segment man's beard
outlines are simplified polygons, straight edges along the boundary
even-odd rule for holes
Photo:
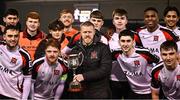
[[[8,44],[7,43],[7,47],[11,50],[15,48],[16,48],[17,44],[13,46],[12,46]]]
[[[65,26],[65,28],[70,28],[71,25],[67,25],[69,26]]]

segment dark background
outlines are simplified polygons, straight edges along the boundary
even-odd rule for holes
[[[105,18],[104,28],[108,27],[112,25],[112,20],[111,15],[113,10],[117,8],[122,8],[128,11],[129,23],[128,26],[129,27],[133,29],[137,29],[135,28],[143,25],[143,11],[148,7],[154,7],[159,11],[160,21],[161,24],[165,24],[163,22],[163,12],[164,8],[170,5],[171,6],[176,6],[180,11],[180,0],[1,0],[0,3],[0,18],[1,16],[0,22],[2,22],[2,16],[6,9],[10,8],[14,8],[18,10],[20,15],[20,21],[22,25],[22,29],[24,27],[25,19],[26,14],[30,11],[37,11],[40,13],[41,17],[41,29],[45,32],[47,32],[47,26],[49,22],[57,18],[58,18],[59,12],[61,10],[66,8],[69,9],[74,10],[74,4],[98,4],[99,6],[99,10],[101,10]],[[79,23],[77,22],[73,24],[76,26],[79,26]]]

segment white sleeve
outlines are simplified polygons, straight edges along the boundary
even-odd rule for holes
[[[100,41],[105,44],[108,45],[108,41],[107,38],[105,38],[102,34],[101,39]]]
[[[27,75],[29,76],[24,76],[23,90],[22,96],[22,100],[27,100],[30,92],[31,82],[31,75]]]
[[[61,53],[68,54],[72,49],[67,46],[65,46],[61,51]]]
[[[64,83],[60,83],[56,90],[55,97],[54,98],[55,100],[59,100],[63,92],[64,88]]]
[[[64,85],[67,78],[67,74],[63,74],[65,75],[62,75],[60,79],[61,81],[57,89],[56,90],[55,97],[54,98],[55,100],[59,100],[64,90]]]
[[[180,41],[176,42],[176,43],[178,47],[178,53],[180,53]]]

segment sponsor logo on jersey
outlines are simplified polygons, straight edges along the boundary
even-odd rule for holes
[[[142,76],[144,75],[140,72],[136,71],[132,72],[130,71],[124,71],[124,73],[128,76],[134,76],[139,77],[137,76]]]
[[[1,64],[0,66],[0,70],[6,73],[13,75],[14,72],[15,74],[15,71],[14,71],[2,66]]]
[[[16,58],[12,57],[11,59],[11,63],[16,64],[17,60]]]
[[[45,81],[41,80],[40,79],[40,83],[43,83],[45,85],[54,85],[58,84],[58,81],[53,81],[55,82],[51,81],[48,80],[48,81],[43,80]]]
[[[95,51],[91,52],[91,59],[97,59],[97,53],[98,52]]]
[[[42,77],[45,77],[45,72],[41,72]]]
[[[134,63],[134,64],[137,68],[140,64],[139,60],[135,60]]]
[[[54,70],[54,75],[59,75],[60,73],[60,71],[58,70]]]
[[[177,75],[176,77],[179,82],[180,80],[180,75]]]
[[[154,36],[154,40],[152,41],[158,41],[159,40],[159,36]]]
[[[159,49],[157,48],[148,48],[151,54],[152,52],[154,54],[155,53],[159,53]]]

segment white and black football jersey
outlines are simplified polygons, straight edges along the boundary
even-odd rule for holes
[[[111,77],[109,78],[113,81],[127,81],[127,79],[123,73],[123,72],[117,61],[113,61],[112,64]],[[115,33],[117,32],[113,33],[113,34],[110,40],[109,41],[109,45],[111,52],[117,51],[121,49],[121,48],[119,44],[119,34],[121,33]],[[142,44],[140,38],[137,33],[131,30],[134,34],[134,38],[136,43],[136,46],[142,46]]]
[[[176,35],[179,37],[180,37],[180,27],[177,27],[173,30],[172,30],[175,34]]]
[[[139,48],[135,48],[135,52],[129,56],[124,55],[121,51],[117,57],[117,55],[116,53],[117,60],[119,63],[128,80],[131,87],[134,92],[138,94],[147,94],[151,93],[150,84],[151,79],[150,75],[148,71],[149,68],[148,67],[152,68],[152,63],[158,63],[159,59],[157,56],[151,54],[148,49]]]
[[[170,100],[180,99],[180,65],[177,65],[176,69],[175,69],[172,71],[167,70],[167,69],[162,61],[161,63],[160,63],[156,66],[153,68],[152,73],[152,78],[151,85],[152,89],[154,89],[159,90],[160,88],[161,86],[163,91],[163,92],[166,97]]]
[[[171,32],[173,31],[169,31],[171,30],[166,29],[159,25],[159,26],[154,32],[150,32],[146,29],[148,28],[144,28],[140,29],[138,33],[142,43],[144,47],[149,49],[151,53],[155,54],[160,57],[160,46],[164,41],[168,40],[172,40],[176,41],[178,40],[177,36],[174,36],[176,35]]]
[[[180,27],[176,27],[175,29],[171,29],[166,27],[164,27],[172,31],[176,36],[180,37]]]
[[[32,78],[34,81],[35,79],[34,88],[34,99],[38,99],[36,100],[43,99],[53,99],[55,95],[56,90],[59,85],[60,83],[61,85],[61,76],[67,72],[67,66],[66,68],[64,64],[59,58],[56,63],[57,64],[51,65],[49,65],[47,61],[46,57],[41,57],[43,58],[40,58],[34,61],[32,67],[33,65]]]
[[[17,99],[21,99],[22,94],[23,90],[23,84],[24,80],[23,77],[30,77],[31,72],[30,69],[31,68],[30,55],[23,49],[19,47],[18,46],[16,50],[10,51],[5,44],[0,44],[0,81],[1,79],[0,86],[0,94],[1,94],[8,97]]]

